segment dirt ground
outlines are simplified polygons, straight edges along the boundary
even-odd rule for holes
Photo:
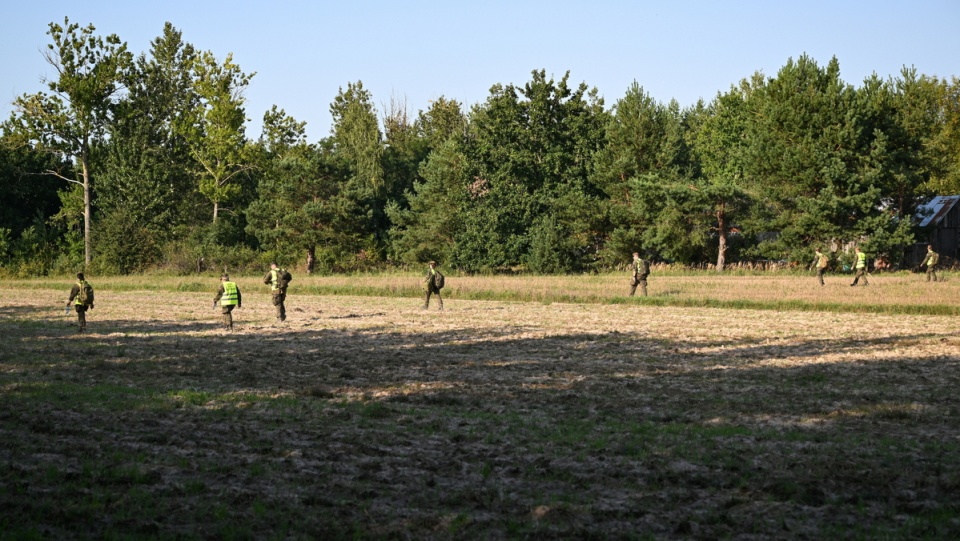
[[[690,539],[956,538],[960,533],[960,325],[954,317],[731,310],[623,305],[447,301],[444,311],[422,309],[413,298],[289,296],[287,322],[275,323],[268,295],[246,291],[233,333],[221,330],[211,294],[100,291],[85,334],[76,334],[73,314],[64,315],[65,291],[6,289],[0,284],[0,527],[0,538],[375,538],[410,539],[587,538]]]

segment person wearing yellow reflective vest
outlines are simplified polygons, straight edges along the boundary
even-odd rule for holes
[[[270,285],[274,305],[276,309],[276,316],[278,321],[282,322],[286,320],[285,304],[285,300],[287,292],[287,280],[290,275],[286,270],[280,267],[275,262],[271,264],[271,268],[263,278],[264,284]]]
[[[236,283],[231,281],[227,274],[221,275],[221,283],[218,291],[214,299],[214,308],[218,301],[220,302],[222,310],[222,319],[224,329],[233,330],[233,325],[232,312],[235,307],[239,309],[242,305],[242,298],[241,293]]]
[[[854,280],[850,285],[852,286],[856,286],[861,278],[863,279],[863,285],[868,287],[867,272],[867,257],[865,253],[861,251],[859,247],[855,248],[856,257],[855,268],[856,272]]]
[[[936,269],[939,259],[939,254],[933,250],[932,245],[928,245],[928,251],[924,261],[922,264],[926,267],[926,281],[931,281],[937,282],[938,280],[936,273]]]
[[[818,280],[821,286],[825,285],[824,279],[823,277],[829,263],[829,257],[822,253],[819,248],[815,250],[815,256],[813,264],[816,269]]]
[[[94,307],[94,300],[92,294],[92,288],[85,280],[84,274],[81,272],[76,275],[78,282],[72,288],[66,304],[68,310],[72,302],[78,317],[78,332],[83,333],[86,329],[86,319],[85,314],[88,309],[92,310]]]

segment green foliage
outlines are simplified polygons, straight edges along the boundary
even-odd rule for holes
[[[527,260],[527,267],[534,272],[544,274],[556,274],[565,273],[577,270],[578,261],[576,247],[571,241],[571,233],[558,224],[556,218],[551,215],[544,215],[531,230],[531,244]]]
[[[541,217],[553,212],[561,227],[577,232],[588,227],[572,221],[573,211],[557,212],[552,208],[557,194],[579,201],[598,193],[586,180],[593,150],[599,146],[603,135],[603,119],[602,101],[584,83],[573,89],[568,85],[569,73],[558,82],[548,80],[544,71],[534,71],[532,80],[523,87],[495,85],[486,103],[473,109],[468,137],[464,150],[470,182],[466,187],[469,203],[460,210],[462,228],[456,233],[455,266],[471,270],[511,267],[526,261],[530,245],[530,231]],[[582,239],[592,244],[597,240],[588,234]]]
[[[162,232],[150,226],[150,222],[138,220],[135,214],[124,212],[118,209],[102,217],[94,239],[97,252],[96,260],[101,269],[107,268],[116,273],[125,274],[143,272],[160,261],[164,236]]]
[[[371,93],[358,81],[342,87],[331,104],[332,135],[313,144],[306,140],[305,127],[276,105],[264,114],[263,133],[256,145],[247,140],[243,92],[253,80],[233,60],[198,51],[168,22],[145,54],[134,59],[117,36],[102,37],[65,19],[63,25],[51,24],[45,58],[59,74],[45,92],[21,96],[3,130],[0,152],[0,224],[3,265],[47,272],[93,264],[111,272],[139,272],[157,265],[185,273],[208,267],[259,265],[265,259],[304,260],[307,272],[375,268],[389,261],[416,264],[432,259],[467,272],[526,268],[551,273],[613,268],[638,250],[654,259],[722,268],[741,257],[806,261],[811,247],[855,242],[896,264],[912,241],[913,214],[927,196],[960,191],[960,83],[921,75],[911,68],[886,82],[873,75],[856,88],[842,80],[837,59],[822,67],[806,55],[788,61],[772,78],[757,73],[710,100],[682,110],[677,102],[658,103],[635,81],[609,111],[595,89],[535,70],[526,84],[493,84],[486,100],[465,113],[460,103],[441,97],[414,115],[395,99],[380,119]]]
[[[465,160],[458,141],[451,138],[434,151],[420,169],[424,181],[414,185],[412,193],[407,194],[409,208],[404,209],[396,202],[387,207],[387,214],[394,225],[391,231],[394,252],[401,261],[408,263],[422,263],[433,260],[443,263],[452,260],[456,233],[461,230],[459,211],[467,203]]]
[[[247,151],[245,132],[245,117],[243,91],[255,74],[244,74],[229,53],[221,64],[211,52],[203,52],[194,57],[192,66],[194,75],[193,88],[196,98],[177,125],[180,133],[185,139],[193,158],[199,166],[197,171],[198,189],[213,205],[213,222],[217,221],[221,205],[237,199],[242,194],[241,175],[252,167]]]
[[[15,113],[5,129],[21,140],[34,143],[38,149],[79,161],[74,171],[49,171],[54,175],[82,186],[84,191],[84,262],[89,265],[92,258],[91,223],[92,209],[91,192],[92,156],[97,146],[103,143],[105,135],[121,85],[122,75],[131,62],[131,54],[115,34],[102,38],[96,35],[94,26],[81,27],[65,18],[63,26],[51,22],[48,33],[52,40],[44,54],[44,58],[58,74],[58,78],[46,83],[52,94],[42,92],[18,97],[14,102]]]
[[[263,173],[258,189],[258,199],[247,208],[248,232],[260,240],[262,245],[275,253],[290,254],[299,253],[305,255],[307,272],[312,272],[317,260],[317,248],[328,254],[336,254],[336,259],[348,253],[356,254],[359,250],[364,224],[361,220],[361,208],[348,189],[349,172],[336,157],[331,141],[324,141],[318,147],[299,143],[289,146],[276,141],[261,141],[266,147],[274,150],[264,154],[262,167]]]
[[[31,224],[34,217],[38,214],[47,219],[56,214],[61,205],[57,192],[66,186],[66,181],[54,175],[45,174],[48,171],[67,170],[70,166],[54,155],[40,151],[31,146],[19,145],[12,135],[4,134],[0,139],[0,192],[3,196],[0,200],[0,228],[7,228],[13,237],[19,236],[22,231]]]

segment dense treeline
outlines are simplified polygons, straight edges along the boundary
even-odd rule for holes
[[[65,272],[88,266],[102,272],[130,273],[160,268],[186,273],[206,268],[252,269],[271,259],[321,272],[372,268],[434,259],[467,272],[522,268],[545,273],[580,271],[613,266],[637,249],[658,260],[723,267],[733,261],[764,259],[807,261],[816,245],[834,249],[852,241],[895,263],[916,237],[916,207],[931,195],[960,193],[960,80],[923,76],[906,67],[896,79],[869,78],[856,87],[842,81],[836,58],[821,66],[806,55],[788,61],[773,78],[757,73],[706,102],[687,107],[655,101],[636,83],[608,108],[595,89],[535,70],[523,86],[494,84],[485,101],[467,109],[454,100],[439,98],[413,116],[401,102],[380,113],[362,82],[347,83],[329,105],[334,123],[329,136],[313,143],[306,140],[305,125],[275,106],[263,114],[263,132],[255,139],[247,137],[244,91],[255,79],[232,61],[195,48],[169,22],[147,52],[135,57],[116,36],[98,37],[93,26],[50,24],[51,43],[44,57],[57,73],[46,91],[17,97],[13,116],[1,126],[0,177],[5,195],[0,206],[0,262],[9,274],[30,275]]]

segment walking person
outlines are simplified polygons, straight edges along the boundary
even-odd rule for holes
[[[928,245],[928,250],[925,259],[923,263],[926,267],[926,281],[930,282],[932,277],[932,282],[937,282],[938,278],[936,274],[936,269],[939,259],[939,254],[933,250],[932,245]]]
[[[263,278],[264,284],[270,285],[272,294],[273,304],[276,309],[276,315],[277,321],[282,322],[286,320],[285,303],[286,295],[289,282],[292,278],[291,274],[273,262],[270,266],[271,268]]]
[[[236,283],[230,280],[228,274],[224,273],[220,277],[221,283],[219,289],[215,296],[213,305],[215,309],[218,300],[220,302],[222,311],[222,322],[224,330],[233,330],[233,325],[232,312],[235,307],[239,309],[242,305],[242,300],[241,293]]]
[[[633,261],[631,265],[632,271],[630,296],[634,296],[639,284],[642,297],[647,295],[647,280],[649,273],[649,263],[645,260],[641,258],[639,252],[633,252]]]
[[[66,303],[67,308],[73,303],[78,319],[78,332],[83,333],[86,328],[86,319],[85,314],[88,309],[92,310],[94,307],[94,294],[92,286],[85,280],[84,274],[81,272],[76,275],[78,281],[72,288]]]
[[[829,262],[829,257],[822,253],[819,249],[815,249],[815,258],[813,264],[817,271],[817,277],[821,286],[825,285],[823,276],[828,266]]]
[[[423,307],[424,311],[429,308],[430,299],[432,294],[436,294],[439,305],[439,310],[443,311],[443,302],[440,291],[443,278],[441,273],[436,270],[436,261],[429,261],[427,270],[423,282],[423,288],[425,292],[425,301]]]
[[[852,286],[856,286],[861,278],[863,279],[863,285],[868,286],[869,284],[867,278],[867,266],[866,255],[858,246],[855,250],[856,258],[855,268],[856,272],[854,280],[850,285]]]

